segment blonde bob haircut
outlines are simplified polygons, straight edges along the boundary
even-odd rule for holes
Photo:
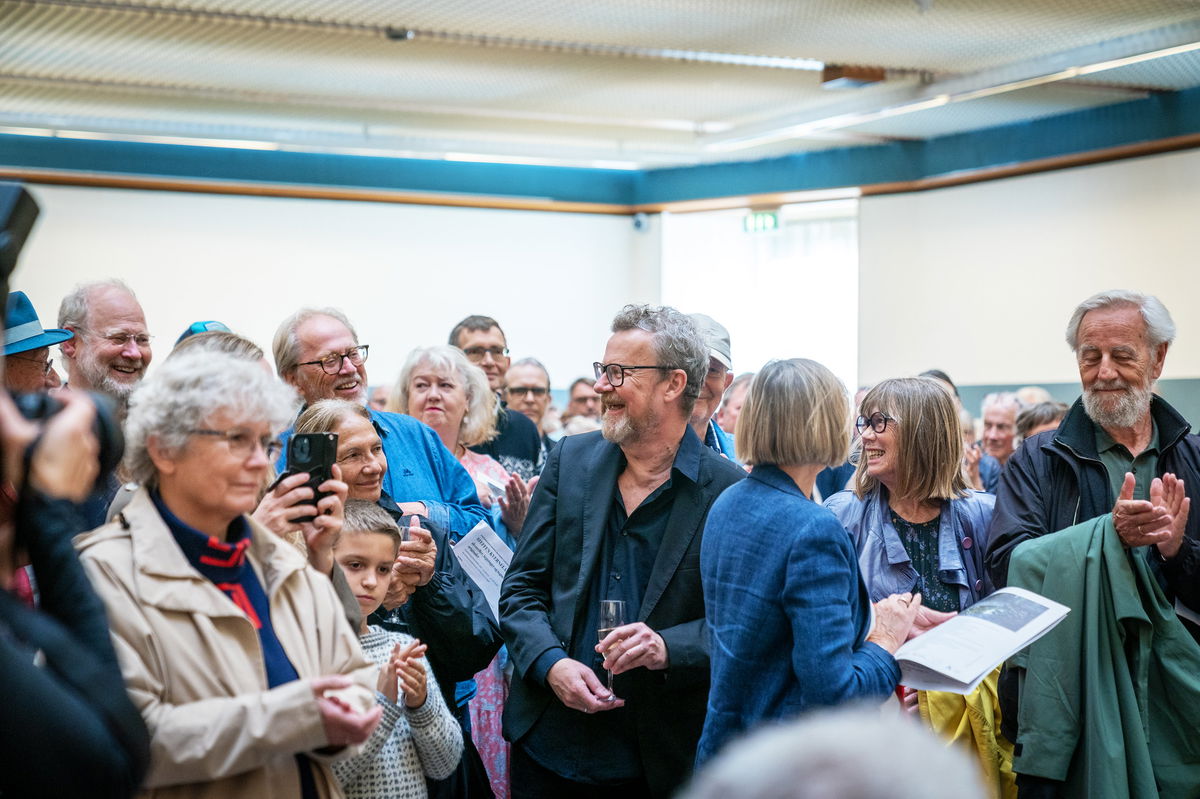
[[[850,441],[848,415],[850,406],[846,388],[832,372],[820,363],[802,358],[770,361],[752,380],[735,427],[735,447],[738,458],[747,465],[772,464],[786,466],[813,464],[836,466],[846,461]]]
[[[865,395],[858,411],[863,417],[879,411],[892,418],[887,425],[894,426],[897,455],[897,481],[889,490],[898,498],[924,501],[956,499],[966,495],[969,489],[962,470],[963,450],[962,430],[958,409],[950,394],[942,384],[930,377],[888,379],[878,384]],[[880,483],[867,473],[867,459],[860,458],[855,475],[855,493],[860,498],[875,490]]]
[[[436,345],[431,347],[414,349],[406,359],[386,406],[387,411],[408,415],[411,384],[418,367],[428,367],[437,372],[450,375],[455,383],[463,389],[467,400],[467,407],[461,424],[458,443],[468,447],[480,445],[496,437],[496,396],[489,387],[486,374],[468,359],[461,349],[447,345]]]

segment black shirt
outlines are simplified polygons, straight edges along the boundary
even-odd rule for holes
[[[501,403],[497,410],[497,436],[490,441],[470,448],[474,452],[492,457],[510,474],[516,474],[526,481],[539,474],[543,465],[544,455],[541,438],[536,425],[524,414],[511,410]]]

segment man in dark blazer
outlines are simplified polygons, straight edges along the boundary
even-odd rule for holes
[[[687,424],[708,365],[708,353],[691,320],[672,309],[629,305],[615,318],[603,362],[595,366],[603,410],[603,431],[564,438],[550,458],[539,483],[500,598],[501,626],[516,669],[504,715],[505,736],[513,743],[511,778],[514,797],[595,796],[669,796],[689,775],[704,718],[709,680],[708,642],[699,572],[701,536],[708,509],[723,489],[745,476],[741,469],[704,446]],[[601,599],[625,602],[625,623],[598,641]],[[616,676],[611,693],[606,685],[606,667]]]

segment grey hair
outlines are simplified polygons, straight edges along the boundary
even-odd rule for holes
[[[542,362],[535,358],[531,357],[526,357],[515,362],[510,365],[510,369],[520,366],[532,366],[540,370],[544,375],[546,379],[547,387],[549,387],[551,383],[550,377],[547,369]]]
[[[736,377],[725,392],[719,409],[725,409],[738,390],[744,386],[748,389],[750,383],[754,378],[756,373],[752,372],[744,372]]]
[[[125,427],[126,448],[124,461],[132,480],[148,485],[157,484],[157,470],[149,456],[148,441],[152,435],[165,451],[176,454],[187,444],[190,431],[204,425],[204,420],[223,411],[242,423],[265,421],[275,435],[285,429],[293,420],[300,401],[294,389],[266,373],[259,364],[229,354],[198,349],[169,358],[147,379],[143,380],[131,396]]]
[[[1010,407],[1014,408],[1014,413],[1020,412],[1025,406],[1025,405],[1014,392],[994,392],[986,395],[981,404],[981,415],[986,414],[987,410],[992,407],[1005,408]]]
[[[457,376],[467,398],[467,408],[459,433],[459,443],[469,447],[478,445],[491,440],[497,435],[496,424],[496,397],[489,387],[486,374],[466,357],[462,350],[450,345],[437,345],[425,348],[417,348],[410,352],[402,368],[387,404],[388,411],[407,415],[412,376],[418,365],[427,364],[437,369],[444,369]]]
[[[628,304],[618,313],[612,322],[611,331],[616,333],[639,329],[652,334],[652,344],[659,366],[683,370],[688,377],[681,403],[684,412],[690,414],[698,396],[709,365],[709,350],[702,340],[691,318],[668,306],[655,306]]]
[[[704,767],[700,769],[680,799],[870,799],[881,796],[919,795],[928,799],[983,799],[986,795],[977,764],[959,747],[948,747],[929,730],[895,714],[882,714],[878,708],[847,707],[815,712],[781,724],[772,724],[733,742]],[[896,763],[921,766],[896,768]]]
[[[358,337],[353,326],[343,312],[331,307],[304,307],[282,321],[275,334],[272,347],[276,370],[281,378],[291,375],[299,367],[300,347],[296,331],[301,324],[314,316],[326,316],[337,320],[346,326],[357,345]]]
[[[298,434],[334,432],[347,417],[358,416],[370,422],[371,418],[369,409],[361,404],[339,399],[325,399],[312,403],[300,414],[295,423],[294,432]]]
[[[104,280],[94,281],[77,284],[61,301],[58,313],[57,327],[78,330],[87,328],[88,314],[88,299],[91,293],[98,289],[111,288],[120,290],[128,294],[136,300],[136,296],[130,287],[122,280],[114,278]]]
[[[1176,336],[1176,327],[1168,310],[1157,297],[1134,291],[1117,289],[1097,293],[1082,302],[1074,311],[1068,323],[1066,331],[1066,340],[1072,351],[1077,353],[1079,348],[1078,335],[1083,316],[1090,311],[1125,306],[1133,306],[1139,309],[1146,328],[1146,341],[1151,350],[1163,343],[1171,344]]]

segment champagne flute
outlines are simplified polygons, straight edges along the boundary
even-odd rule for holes
[[[625,624],[625,601],[606,599],[600,601],[600,616],[598,633],[599,641],[603,641],[613,630]],[[608,701],[615,701],[616,697],[613,691],[613,672],[606,668],[608,679],[608,687],[610,694]]]

